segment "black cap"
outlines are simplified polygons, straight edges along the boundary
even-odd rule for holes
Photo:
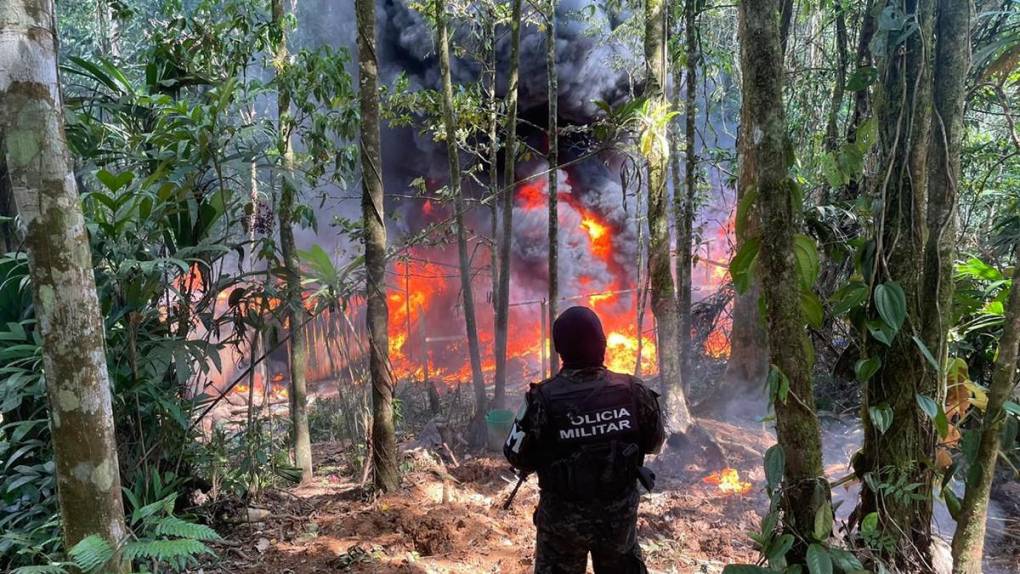
[[[555,349],[562,359],[564,368],[581,368],[602,366],[604,362],[606,346],[606,337],[600,319],[593,310],[582,306],[575,306],[566,310],[554,321],[552,331]]]

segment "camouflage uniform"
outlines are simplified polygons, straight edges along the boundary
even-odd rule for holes
[[[526,404],[509,435],[504,452],[511,464],[522,472],[539,474],[540,502],[534,516],[537,533],[535,560],[535,574],[580,574],[584,572],[589,551],[597,574],[629,574],[646,572],[636,537],[636,527],[639,493],[636,478],[636,467],[643,463],[643,456],[658,451],[665,437],[656,394],[634,377],[609,372],[603,367],[579,369],[564,369],[554,378],[532,385],[526,397]],[[576,446],[558,439],[555,422],[557,409],[556,399],[543,396],[542,389],[555,387],[569,389],[572,385],[593,390],[567,402],[583,402],[603,388],[627,389],[623,395],[635,408],[635,433],[619,435],[587,435],[583,445]],[[600,449],[598,457],[616,456],[612,464],[597,457],[595,465],[576,462],[592,445]],[[584,487],[558,488],[555,475],[562,466],[568,466],[566,474]],[[630,452],[624,464],[619,456],[617,442],[626,443]],[[604,428],[603,419],[592,417],[588,421],[590,428]],[[614,472],[620,478],[599,482],[601,476]],[[572,412],[566,416],[581,422],[582,417]]]

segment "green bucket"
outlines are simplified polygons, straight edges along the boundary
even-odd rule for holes
[[[514,411],[499,409],[490,411],[486,414],[485,419],[487,430],[488,447],[492,450],[500,451],[506,440],[514,421]]]

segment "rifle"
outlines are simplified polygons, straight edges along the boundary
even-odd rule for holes
[[[509,509],[519,490],[522,485],[527,479],[530,474],[522,472],[517,472],[518,480],[512,491],[502,505],[502,510],[507,510]]]

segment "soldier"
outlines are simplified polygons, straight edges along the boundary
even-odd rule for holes
[[[639,498],[638,480],[650,490],[654,476],[643,465],[645,455],[658,452],[665,437],[656,394],[632,376],[609,371],[604,365],[606,339],[599,317],[589,308],[575,306],[563,312],[553,323],[554,345],[563,362],[563,368],[552,378],[530,386],[523,409],[515,421],[503,450],[509,462],[523,474],[537,472],[541,497],[533,519],[537,528],[535,574],[584,574],[589,551],[596,574],[637,574],[647,572],[636,537],[636,527]]]

